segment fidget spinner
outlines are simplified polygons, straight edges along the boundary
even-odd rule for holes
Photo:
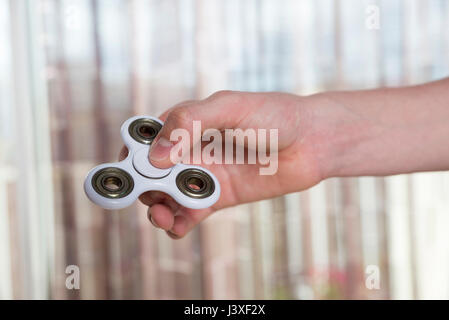
[[[149,191],[160,191],[166,193],[182,206],[194,209],[199,209],[210,207],[220,198],[220,185],[216,177],[209,171],[199,166],[189,165],[179,163],[167,169],[162,169],[152,166],[148,158],[151,143],[163,126],[163,122],[156,118],[145,116],[135,116],[125,121],[121,128],[121,136],[128,149],[128,156],[121,162],[102,164],[89,171],[84,183],[85,192],[89,199],[100,206],[107,209],[119,209],[129,206],[143,193]]]

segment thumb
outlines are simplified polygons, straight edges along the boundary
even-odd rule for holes
[[[204,131],[208,129],[213,128],[220,130],[227,128],[231,128],[239,122],[242,114],[241,101],[241,92],[220,91],[214,94],[207,99],[190,104],[173,108],[169,113],[162,129],[154,140],[150,148],[149,157],[150,162],[155,166],[159,168],[168,168],[174,165],[170,156],[172,151],[177,152],[180,147],[179,143],[188,143],[188,146],[182,146],[182,148],[191,149],[195,143],[199,142]],[[171,136],[172,132],[177,129],[184,129],[190,135],[187,142],[185,138],[180,141],[172,141]],[[198,137],[193,137],[193,121],[201,121],[201,135]]]

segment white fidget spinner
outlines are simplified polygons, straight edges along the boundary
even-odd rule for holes
[[[145,116],[135,116],[125,121],[121,128],[121,135],[128,150],[128,156],[121,162],[102,164],[89,171],[84,183],[84,189],[89,199],[100,206],[107,209],[120,209],[130,205],[143,193],[147,191],[160,191],[169,195],[177,202],[183,206],[194,209],[199,209],[210,207],[220,198],[220,185],[217,179],[210,171],[198,166],[179,164],[167,169],[160,169],[152,166],[148,158],[151,143],[163,126],[163,122],[156,118]]]

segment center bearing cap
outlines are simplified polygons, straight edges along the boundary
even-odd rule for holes
[[[160,169],[152,166],[149,160],[148,156],[149,148],[143,148],[138,151],[134,154],[133,161],[133,165],[137,172],[146,177],[151,178],[162,178],[166,176],[171,172],[172,168],[164,169]]]

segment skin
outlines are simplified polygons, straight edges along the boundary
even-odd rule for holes
[[[329,92],[308,96],[299,96],[283,93],[257,93],[220,91],[203,100],[183,102],[166,111],[159,118],[166,123],[154,141],[148,158],[155,167],[168,168],[173,165],[170,159],[170,134],[173,129],[182,128],[192,132],[192,120],[201,120],[202,131],[211,128],[223,130],[227,128],[239,129],[278,128],[278,169],[275,175],[259,175],[259,166],[255,164],[222,164],[202,165],[213,172],[221,183],[222,191],[219,201],[212,207],[200,211],[182,207],[165,194],[158,192],[147,192],[139,198],[148,207],[148,218],[155,227],[163,229],[173,239],[182,238],[195,226],[214,212],[223,208],[282,195],[307,189],[330,177],[369,176],[382,176],[423,171],[449,170],[449,78],[418,86],[342,92]],[[127,151],[124,147],[119,159],[125,158]]]

